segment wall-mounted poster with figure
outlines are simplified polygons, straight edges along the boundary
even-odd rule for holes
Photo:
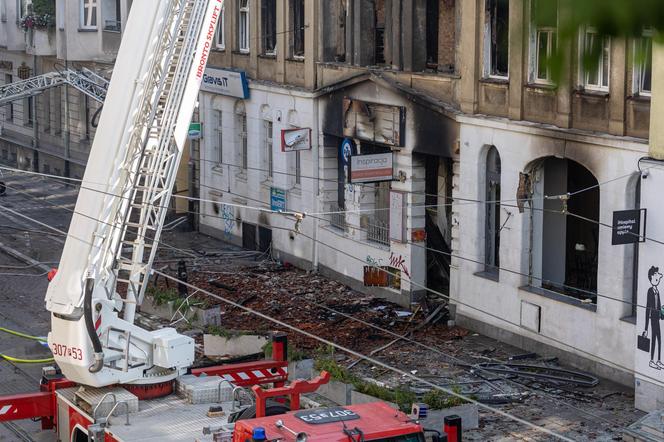
[[[648,412],[664,408],[664,357],[662,353],[662,331],[664,327],[664,246],[661,242],[664,237],[664,205],[662,201],[661,190],[664,186],[664,170],[662,162],[642,161],[640,165],[642,171],[641,178],[641,208],[646,208],[648,212],[648,224],[646,238],[638,247],[638,291],[636,311],[636,323],[634,341],[635,367],[635,407]]]

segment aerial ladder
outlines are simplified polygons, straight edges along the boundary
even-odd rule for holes
[[[93,99],[101,103],[105,100],[109,84],[108,80],[89,69],[85,68],[78,70],[66,68],[64,69],[47,73],[16,82],[11,83],[0,86],[0,106],[22,99],[36,96],[51,88],[66,85],[71,86]]]
[[[188,128],[194,109],[223,0],[144,0],[133,3],[130,20],[125,31],[84,177],[57,274],[49,286],[46,296],[46,307],[52,314],[52,328],[48,340],[58,366],[69,380],[92,387],[101,387],[116,384],[154,384],[171,380],[184,372],[194,361],[194,341],[170,328],[150,332],[134,324],[136,309],[142,302],[170,199]]]

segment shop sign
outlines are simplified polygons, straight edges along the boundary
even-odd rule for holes
[[[205,71],[201,86],[202,91],[244,99],[249,99],[249,88],[246,73],[242,71],[237,71],[208,67]]]
[[[271,210],[275,212],[286,212],[286,191],[282,189],[271,187]]]
[[[642,238],[645,235],[646,209],[641,210],[636,210],[616,211],[613,215],[612,238],[612,245],[618,245],[633,244],[646,241]]]
[[[304,150],[310,150],[312,147],[311,136],[312,132],[310,128],[298,128],[294,129],[284,129],[281,133],[281,148],[282,152],[288,152]]]
[[[388,181],[393,181],[393,152],[386,153],[352,156],[350,164],[350,181],[352,184],[359,183],[366,183]]]

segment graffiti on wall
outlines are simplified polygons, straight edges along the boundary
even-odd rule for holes
[[[231,237],[233,230],[235,226],[235,218],[232,207],[225,204],[221,204],[221,216],[223,220],[223,226],[224,234],[227,239]]]
[[[411,277],[405,262],[406,262],[404,258],[400,255],[396,255],[392,252],[389,259],[390,265],[391,266],[400,270],[409,278]]]

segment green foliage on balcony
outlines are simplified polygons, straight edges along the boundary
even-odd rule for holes
[[[45,29],[52,28],[55,24],[55,0],[33,0],[32,4],[28,6],[27,14],[21,18],[19,24],[24,31],[27,31],[33,29]]]

